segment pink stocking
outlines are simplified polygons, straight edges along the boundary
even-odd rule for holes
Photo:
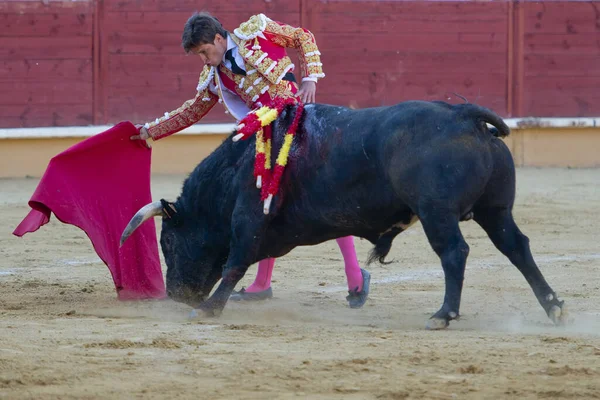
[[[352,291],[357,288],[359,292],[362,291],[363,279],[359,264],[357,258],[354,245],[354,238],[351,236],[341,237],[336,240],[343,256],[345,265],[345,272],[347,277],[348,289]]]
[[[259,292],[267,290],[270,287],[273,268],[274,268],[275,258],[267,258],[259,261],[257,275],[254,282],[246,289],[246,292]]]
[[[353,236],[349,236],[336,239],[344,260],[349,291],[358,288],[359,293],[362,289],[363,279],[359,264],[355,253],[354,240]],[[245,290],[248,292],[258,292],[267,290],[271,285],[271,279],[275,261],[274,257],[259,261],[257,275],[254,282]]]

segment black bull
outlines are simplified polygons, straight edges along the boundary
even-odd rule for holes
[[[234,288],[251,264],[268,257],[281,257],[297,246],[317,244],[340,237],[351,235],[367,239],[375,246],[369,259],[383,262],[395,237],[414,221],[420,220],[430,245],[440,258],[445,277],[445,294],[442,307],[428,321],[428,328],[443,328],[458,317],[465,268],[469,247],[460,231],[459,222],[473,218],[485,231],[493,243],[521,272],[549,317],[556,324],[564,323],[563,303],[546,281],[532,257],[528,238],[519,230],[512,216],[515,193],[515,169],[511,154],[499,136],[509,135],[509,129],[501,118],[486,108],[469,104],[452,105],[441,102],[408,101],[392,106],[354,110],[342,107],[318,104],[306,106],[278,195],[273,200],[270,213],[265,216],[253,175],[254,139],[233,143],[230,137],[196,167],[183,184],[182,193],[174,203],[161,200],[145,206],[133,218],[123,234],[123,241],[148,217],[162,215],[161,245],[167,266],[167,290],[170,297],[214,315],[221,312]],[[288,110],[273,124],[274,149],[279,149],[283,134],[294,113]],[[220,278],[220,284],[211,297],[207,297]],[[497,128],[489,130],[486,122]]]

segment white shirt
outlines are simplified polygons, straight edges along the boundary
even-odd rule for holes
[[[232,49],[232,54],[238,66],[246,72],[245,64],[243,59],[239,53],[237,45],[231,38],[229,33],[227,36],[227,51]],[[226,59],[224,53],[222,62],[224,66],[230,70],[232,70],[232,65],[230,61]]]
[[[245,117],[250,110],[240,96],[235,92],[227,88],[220,79],[220,87],[223,97],[221,100],[225,103],[226,108],[230,111],[232,116],[238,121]],[[237,44],[227,35],[227,50],[232,49],[232,54],[239,67],[245,70],[245,64],[243,59],[239,53]],[[224,53],[222,62],[223,66],[231,70],[231,62],[225,58],[225,54]],[[210,84],[210,91],[218,95],[217,89],[213,83]],[[218,70],[218,67],[214,68]],[[219,73],[216,70],[215,73]]]

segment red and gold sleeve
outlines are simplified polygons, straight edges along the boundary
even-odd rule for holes
[[[165,114],[164,116],[144,125],[148,131],[151,138],[155,141],[180,131],[197,122],[207,114],[210,110],[218,101],[218,96],[210,92],[208,87],[196,94],[195,98],[187,101],[180,107],[175,110]]]
[[[196,88],[197,93],[194,98],[185,102],[182,106],[171,112],[167,112],[161,117],[144,125],[153,140],[157,140],[173,134],[197,122],[206,115],[218,100],[218,96],[210,91],[209,87],[214,75],[214,68],[205,65],[200,74],[199,82]]]
[[[283,47],[290,48],[295,48],[298,52],[301,65],[301,72],[304,80],[311,80],[316,82],[319,79],[324,77],[320,55],[314,36],[310,31],[303,28],[298,28],[276,21],[268,20],[264,32],[265,37],[274,43]]]

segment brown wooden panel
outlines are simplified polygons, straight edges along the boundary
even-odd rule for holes
[[[315,32],[327,77],[319,83],[318,93],[319,101],[356,107],[387,105],[410,99],[439,100],[463,102],[451,92],[467,97],[469,101],[488,106],[501,113],[506,113],[507,46],[508,6],[504,3],[446,2],[386,2],[364,1],[358,2],[309,0],[310,8],[307,17],[307,27]]]
[[[92,54],[92,37],[91,36],[79,36],[63,37],[59,39],[51,37],[25,37],[19,38],[17,43],[14,38],[0,37],[0,59],[6,60],[33,59],[58,59],[63,58],[67,59],[80,58],[91,58]]]
[[[19,1],[11,0],[9,1],[0,1],[0,14],[29,14],[33,13],[38,15],[59,13],[62,14],[75,14],[83,12],[91,12],[93,9],[93,4],[94,0],[89,0],[67,1],[62,0],[34,1]]]
[[[595,5],[590,2],[546,2],[542,3],[524,3],[525,22],[524,53],[523,110],[525,116],[537,115],[550,116],[596,116],[600,114],[600,96],[597,89],[600,84],[600,22],[600,3]]]
[[[561,79],[555,79],[554,77],[544,76],[530,77],[527,81],[534,94],[541,91],[551,91],[555,90],[562,91],[579,91],[583,90],[596,91],[600,94],[598,90],[600,86],[600,76],[577,76],[561,77]]]
[[[92,123],[92,113],[91,104],[57,104],[41,105],[8,105],[0,107],[0,128],[29,127],[52,126],[69,126],[88,125]]]
[[[318,20],[325,25],[316,25],[317,23],[313,21],[316,27],[310,29],[316,34],[354,34],[361,32],[384,34],[388,36],[391,34],[395,35],[415,32],[432,33],[445,33],[452,32],[475,33],[484,33],[503,32],[506,28],[506,20],[502,17],[482,17],[468,23],[463,20],[440,18],[440,20],[432,20],[431,17],[412,18],[405,16],[392,20],[389,15],[377,16],[382,20],[384,19],[388,21],[376,21],[378,20],[371,21],[365,20],[356,15],[346,15],[347,23],[342,23],[338,17],[333,18],[334,25],[327,25],[327,16],[323,15]],[[331,18],[328,22],[331,24]]]
[[[544,91],[536,94],[526,94],[524,97],[524,103],[525,111],[523,116],[569,117],[590,117],[598,115],[598,104],[600,104],[600,95],[596,92],[591,92],[586,94],[578,93],[568,93]]]
[[[187,56],[170,56],[162,55],[154,57],[146,55],[112,55],[110,58],[109,70],[111,90],[118,90],[118,88],[138,87],[142,86],[164,90],[195,90],[203,65],[199,57]],[[153,65],[150,70],[147,65]]]
[[[93,1],[57,1],[41,2],[11,1],[0,3],[0,109],[2,126],[20,127],[86,124],[91,123],[92,95],[92,51]]]
[[[134,11],[126,12],[108,12],[109,20],[105,22],[105,26],[111,30],[116,30],[115,28],[123,26],[127,28],[119,31],[131,31],[141,33],[155,33],[159,35],[167,35],[179,39],[181,35],[184,25],[193,12],[187,11],[172,11],[166,12],[150,11],[146,12]]]
[[[74,83],[68,80],[40,81],[34,83],[23,81],[0,81],[0,93],[10,93],[10,96],[0,96],[0,105],[21,104],[78,104],[87,103],[91,104],[92,98],[92,91],[91,78],[86,82],[80,82]]]
[[[356,33],[360,32],[383,33],[389,37],[400,33],[423,32],[428,33],[473,32],[485,33],[494,32],[502,32],[506,30],[506,5],[501,3],[484,5],[475,3],[429,2],[372,2],[365,1],[352,3],[344,2],[322,2],[314,0],[308,2],[310,6],[307,28],[319,33]]]
[[[558,2],[526,2],[525,26],[528,33],[555,33],[578,34],[598,34],[600,28],[598,22],[600,14],[600,3],[588,1],[562,1]]]
[[[600,50],[600,42],[597,35],[591,34],[580,34],[576,35],[563,33],[547,34],[530,33],[525,35],[524,39],[525,43],[525,54],[599,54]]]
[[[110,98],[117,98],[123,96],[129,96],[138,98],[143,97],[152,97],[157,104],[164,103],[166,96],[173,92],[178,98],[185,97],[184,101],[192,98],[196,95],[197,77],[189,79],[177,79],[165,81],[157,80],[151,81],[137,80],[138,85],[129,85],[123,86],[115,85],[110,88],[109,93]]]
[[[600,85],[600,76],[590,77],[592,76],[573,76],[556,78],[548,76],[536,76],[527,79],[527,86],[524,91],[524,99],[525,115],[566,116],[574,117],[593,116],[598,116],[600,101],[600,91],[597,90]]]
[[[441,0],[437,1],[396,1],[366,0],[355,1],[351,0],[306,0],[307,7],[313,15],[318,11],[319,13],[332,14],[337,15],[347,13],[352,13],[359,16],[367,16],[376,14],[387,15],[394,13],[398,15],[403,14],[413,14],[423,18],[440,15],[456,19],[460,19],[468,21],[478,16],[500,15],[505,11],[507,5],[503,2],[494,2],[464,1],[460,0],[454,1]]]
[[[182,54],[181,37],[185,23],[193,11],[188,12],[145,12],[109,13],[103,28],[108,31],[108,44],[110,53],[125,54],[151,53],[156,54]],[[216,15],[227,30],[232,30],[252,14],[243,14],[239,13],[233,14]],[[287,13],[282,16],[285,23],[295,26],[299,23],[299,15]],[[124,25],[128,29],[121,29]]]
[[[170,92],[160,96],[156,93],[143,96],[121,96],[109,98],[109,123],[114,123],[126,120],[136,123],[146,123],[162,116],[164,112],[174,110],[181,106],[187,100],[194,97],[182,95],[180,93]],[[222,105],[216,104],[212,110],[200,121],[203,123],[232,123],[236,121],[229,115],[224,113],[225,109]]]
[[[165,111],[170,111],[179,107],[187,100],[195,96],[198,79],[202,66],[197,57],[179,55],[175,56],[168,56],[162,55],[154,57],[148,54],[134,55],[116,55],[111,55],[109,68],[110,84],[106,86],[109,94],[108,102],[110,121],[118,120],[131,119],[147,121],[163,115]],[[149,64],[153,68],[147,68]]]
[[[503,82],[504,74],[490,74],[483,72],[476,74],[463,75],[454,73],[448,73],[432,76],[426,73],[420,74],[412,74],[408,77],[402,78],[374,71],[369,73],[349,73],[339,74],[332,78],[326,78],[320,82],[317,94],[320,102],[361,107],[387,105],[394,104],[401,101],[416,99],[423,100],[443,100],[453,102],[464,101],[452,93],[456,93],[467,98],[471,102],[487,106],[500,113],[506,113],[506,98],[505,87],[496,83]]]
[[[525,74],[528,78],[533,78],[539,76],[586,76],[595,77],[600,76],[600,54],[580,54],[575,57],[567,54],[529,54],[524,57]]]
[[[181,33],[173,32],[158,32],[122,31],[113,31],[108,34],[108,49],[110,54],[160,54],[179,55],[183,53],[181,46]]]
[[[140,12],[139,10],[123,12],[108,12],[109,20],[105,22],[109,28],[118,27],[126,27],[128,31],[159,33],[172,32],[176,33],[176,37],[180,38],[182,31],[187,20],[197,9],[192,8],[188,11],[170,11],[166,12],[152,11]],[[215,15],[227,30],[232,30],[242,22],[249,18],[253,13],[246,9],[245,12],[223,12]],[[284,18],[282,22],[292,25],[299,25],[299,16],[296,11],[288,10],[274,14],[267,14],[271,19]]]
[[[341,34],[321,35],[317,37],[317,43],[322,52],[335,52],[350,51],[362,58],[364,52],[378,52],[393,49],[397,51],[409,51],[415,53],[448,52],[506,53],[506,36],[493,33],[476,33],[470,34],[457,32],[439,33],[402,33],[394,35],[393,44],[386,40],[384,35],[368,32],[359,34]],[[340,43],[348,44],[341,49]]]
[[[506,73],[506,58],[504,53],[475,53],[443,52],[421,53],[388,50],[367,55],[369,62],[357,62],[357,55],[352,53],[327,52],[322,55],[323,68],[328,77],[351,70],[366,71],[387,71],[406,76],[425,71],[430,71],[435,74],[450,72],[461,72],[465,75],[480,72],[499,74]]]
[[[600,66],[598,4],[590,1],[561,1],[523,2],[516,8],[507,2],[439,1],[258,0],[219,2],[199,0],[147,0],[57,1],[51,0],[45,4],[41,1],[0,1],[0,124],[19,126],[89,123],[91,112],[92,54],[96,60],[96,105],[99,115],[108,114],[101,122],[139,119],[145,122],[178,107],[195,93],[194,88],[202,66],[197,58],[184,56],[180,43],[183,24],[194,11],[208,9],[231,30],[251,15],[262,12],[274,19],[297,26],[301,23],[316,35],[327,77],[318,84],[317,99],[327,103],[358,106],[389,104],[413,98],[462,101],[449,93],[454,91],[474,102],[488,106],[501,113],[507,112],[509,73],[507,65],[520,65],[515,93],[522,99],[522,112],[529,116],[596,116],[600,114],[599,86]],[[202,122],[232,122],[218,104]],[[522,25],[509,44],[509,23]],[[95,15],[99,28],[94,52],[92,37]],[[513,20],[512,9],[522,10],[523,20]],[[517,52],[522,42],[523,54]]]
[[[286,14],[299,13],[299,0],[272,0],[268,1],[262,0],[239,0],[223,1],[201,0],[178,0],[174,1],[156,0],[105,0],[106,6],[106,10],[110,12],[117,11],[152,12],[150,11],[165,12],[174,12],[181,11],[186,12],[203,11],[205,10],[218,17],[222,14],[238,14],[243,18],[247,18],[251,15],[258,13],[264,13],[267,15],[276,13],[280,15]],[[243,17],[244,13],[248,17]]]
[[[92,59],[86,59],[18,59],[0,61],[0,81],[6,81],[21,82],[26,81],[31,83],[45,81],[50,81],[67,80],[70,82],[87,82],[91,80],[92,68]]]
[[[59,12],[52,14],[39,14],[35,13],[23,14],[0,14],[0,37],[41,37],[52,36],[50,37],[65,36],[90,35],[92,31],[92,13],[60,13]]]

